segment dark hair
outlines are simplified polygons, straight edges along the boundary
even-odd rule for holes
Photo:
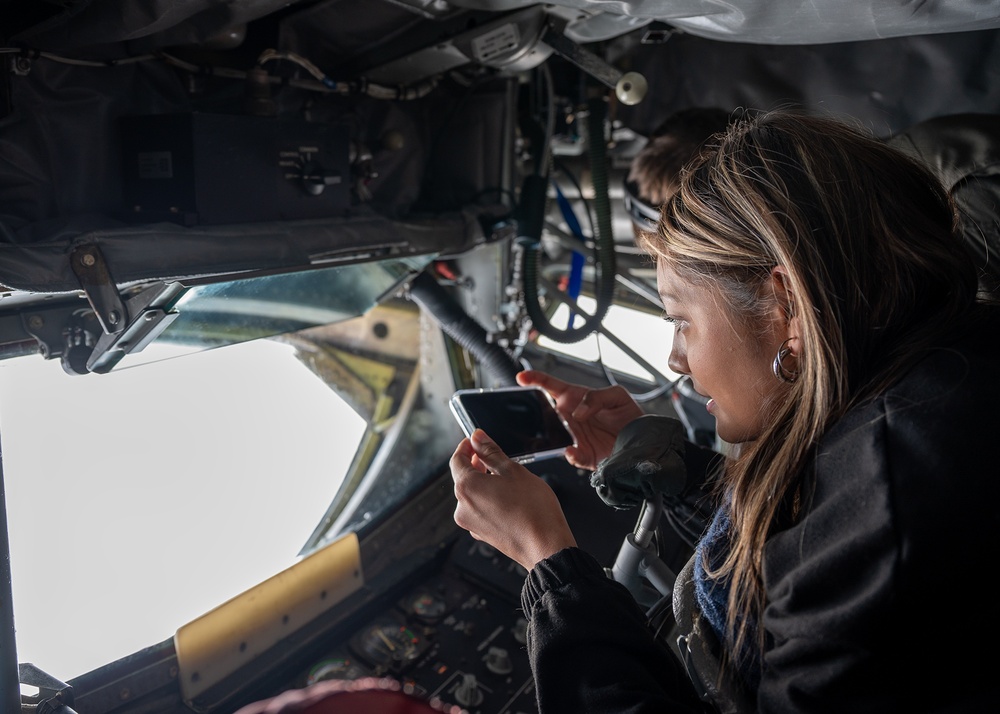
[[[694,107],[681,110],[667,117],[649,136],[647,143],[632,161],[627,181],[635,184],[637,198],[650,205],[658,207],[676,190],[681,170],[711,136],[726,129],[730,118],[730,113],[720,108],[710,107]]]

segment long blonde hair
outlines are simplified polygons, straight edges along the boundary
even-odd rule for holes
[[[779,402],[767,405],[767,427],[757,439],[742,445],[727,465],[721,482],[731,505],[730,553],[710,575],[731,580],[727,629],[734,652],[753,641],[749,623],[762,623],[766,597],[761,569],[767,536],[797,518],[800,490],[816,444],[832,423],[854,405],[877,394],[894,381],[927,345],[937,344],[975,300],[977,278],[972,261],[957,233],[953,205],[936,179],[920,165],[861,130],[833,119],[783,111],[744,116],[711,143],[683,175],[678,192],[664,205],[657,233],[645,237],[645,247],[659,260],[667,261],[683,279],[712,288],[747,326],[759,325],[775,302],[767,282],[773,267],[784,266],[788,276],[789,316],[796,315],[802,352],[797,357],[798,376]],[[763,650],[767,641],[762,627],[756,631],[756,645]]]

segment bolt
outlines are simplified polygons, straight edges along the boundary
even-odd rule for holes
[[[86,253],[81,256],[81,261],[85,266],[90,267],[94,266],[96,263],[96,257],[90,253]]]
[[[38,329],[44,326],[44,320],[41,316],[37,315],[31,315],[28,320],[28,325],[33,329]]]
[[[111,325],[117,325],[121,318],[120,313],[116,310],[112,310],[108,316],[108,320]]]

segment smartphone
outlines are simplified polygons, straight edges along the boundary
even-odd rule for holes
[[[547,392],[537,387],[503,387],[490,389],[470,389],[457,391],[450,400],[450,407],[467,437],[477,428],[483,429],[512,460],[524,463],[560,455],[575,442],[567,426],[560,416]]]

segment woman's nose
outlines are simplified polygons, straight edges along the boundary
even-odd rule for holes
[[[688,365],[685,352],[679,348],[674,339],[668,359],[668,368],[672,371],[678,374],[689,374]]]

